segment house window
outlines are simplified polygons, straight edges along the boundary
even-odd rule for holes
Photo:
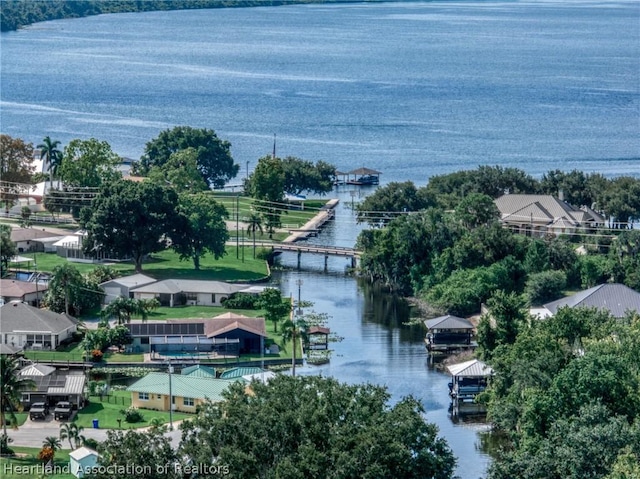
[[[138,395],[139,400],[148,401],[149,399],[149,393],[145,392],[139,392]]]
[[[196,301],[198,300],[198,296],[197,293],[185,293],[186,299],[188,301]]]
[[[194,398],[183,397],[183,402],[184,406],[189,406],[193,407],[194,405]]]
[[[213,294],[211,296],[211,301],[212,303],[216,303],[216,296],[217,295]]]

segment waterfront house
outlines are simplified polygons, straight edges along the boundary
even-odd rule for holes
[[[61,401],[69,402],[77,409],[81,409],[84,405],[84,390],[86,378],[81,370],[60,370],[53,367],[38,363],[34,363],[27,366],[19,371],[19,375],[32,380],[35,384],[35,389],[23,391],[21,399],[22,405],[28,408],[31,404],[38,402],[43,402],[48,405],[53,405]]]
[[[156,282],[157,280],[149,276],[141,274],[135,274],[133,275],[125,276],[106,281],[100,284],[105,293],[103,300],[104,304],[108,304],[119,297],[129,298],[133,297],[131,290],[135,288],[147,285]]]
[[[90,471],[91,468],[97,466],[99,455],[95,450],[83,446],[69,453],[69,463],[70,473],[76,477],[81,478]]]
[[[132,406],[137,408],[150,409],[162,411],[169,411],[169,405],[172,404],[172,410],[177,411],[194,413],[198,405],[206,401],[217,402],[223,401],[223,392],[237,380],[216,379],[191,375],[172,374],[159,372],[151,372],[127,388],[131,393]]]
[[[130,290],[135,299],[158,299],[161,305],[172,307],[182,305],[221,306],[224,301],[234,293],[243,292],[250,294],[258,294],[265,288],[242,284],[229,283],[220,281],[184,280],[180,279],[168,279],[133,288]]]
[[[48,288],[47,283],[30,282],[11,279],[0,279],[0,304],[3,304],[11,302],[23,302],[35,306],[41,303]]]
[[[460,349],[473,349],[478,345],[472,339],[474,328],[473,324],[466,319],[451,315],[446,315],[437,318],[429,319],[424,321],[427,331],[425,342],[428,351],[433,352],[448,352]]]
[[[27,349],[55,349],[64,341],[71,338],[73,334],[77,329],[77,320],[67,315],[37,308],[21,302],[11,302],[0,306],[0,339],[4,344]]]
[[[153,352],[162,355],[179,353],[184,355],[210,353],[225,355],[253,354],[260,353],[262,344],[266,335],[266,326],[264,318],[252,318],[232,313],[226,313],[209,319],[191,319],[145,322],[135,321],[125,325],[129,330],[133,341],[131,347],[135,351]]]
[[[542,318],[555,314],[560,308],[565,307],[574,308],[581,307],[594,308],[607,311],[613,316],[617,318],[621,318],[625,316],[627,312],[632,311],[640,313],[640,293],[622,284],[614,283],[605,283],[546,304],[541,308],[530,311]]]
[[[605,224],[605,218],[587,206],[579,208],[569,204],[561,199],[548,195],[514,194],[506,194],[494,200],[499,211],[502,224],[516,232],[530,236],[543,236],[549,233],[557,235],[574,233],[578,231],[591,230]]]

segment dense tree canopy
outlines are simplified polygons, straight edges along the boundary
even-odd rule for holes
[[[94,138],[87,140],[74,139],[64,149],[62,161],[60,168],[60,177],[66,186],[72,187],[95,188],[121,177],[121,173],[117,169],[122,160],[117,154],[112,151],[110,145],[105,141],[100,141]]]
[[[270,232],[281,225],[281,216],[283,212],[284,200],[285,174],[282,163],[279,159],[269,156],[259,159],[257,166],[245,185],[245,192],[258,201],[256,205],[256,210],[261,213],[265,221],[265,225]]]
[[[172,153],[167,162],[159,166],[152,167],[149,172],[149,178],[153,181],[164,186],[169,185],[179,193],[185,192],[194,193],[205,191],[209,188],[198,167],[198,156],[196,148],[189,148]]]
[[[421,403],[410,397],[404,398],[392,406],[388,405],[389,395],[382,387],[371,385],[346,385],[330,379],[313,376],[293,377],[281,375],[266,383],[252,382],[249,393],[241,383],[232,386],[225,394],[226,401],[218,405],[207,404],[196,419],[182,425],[183,435],[180,451],[196,465],[218,464],[227,468],[229,478],[352,479],[390,477],[446,479],[452,477],[455,460],[445,441],[437,436],[436,427],[424,421]]]
[[[206,129],[199,129],[186,126],[177,126],[172,129],[162,131],[157,138],[152,140],[146,144],[145,152],[140,161],[135,167],[139,173],[147,175],[152,167],[162,167],[169,163],[172,156],[176,153],[189,149],[194,149],[197,157],[197,168],[207,185],[212,188],[222,187],[229,180],[235,177],[239,170],[239,165],[235,164],[230,151],[231,145],[228,141],[219,139],[214,130]],[[175,164],[170,164],[170,169],[175,169]],[[178,160],[174,159],[174,163]]]
[[[84,246],[87,253],[102,251],[117,257],[129,257],[134,261],[136,272],[141,272],[143,259],[146,255],[165,249],[167,238],[175,234],[175,213],[177,209],[178,199],[174,191],[147,181],[139,183],[130,181],[120,181],[103,186],[92,202],[90,209],[83,210],[82,225],[88,234]]]
[[[333,182],[335,178],[335,166],[323,161],[313,162],[290,156],[280,160],[285,174],[284,188],[285,192],[297,195],[306,191],[317,194],[323,195],[329,192],[333,189]]]
[[[435,206],[435,199],[427,193],[424,188],[419,189],[410,181],[400,183],[392,182],[379,188],[357,205],[356,209],[358,222],[367,222],[373,226],[378,226],[386,224],[392,219],[402,214],[409,212],[414,212],[425,209],[431,206]]]
[[[521,323],[515,342],[502,344],[493,349],[489,361],[495,372],[487,397],[490,418],[499,431],[505,431],[508,442],[491,466],[488,477],[492,479],[504,479],[516,477],[543,479],[631,477],[615,475],[616,471],[634,469],[627,467],[640,459],[640,370],[636,361],[640,350],[640,316],[633,314],[621,320],[613,318],[607,313],[593,309],[564,308],[548,319]]]

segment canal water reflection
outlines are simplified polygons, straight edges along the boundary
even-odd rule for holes
[[[279,260],[282,270],[274,272],[273,279],[284,294],[298,298],[298,280],[303,280],[300,287],[302,301],[312,301],[314,311],[328,314],[331,331],[344,339],[331,344],[333,351],[330,363],[319,366],[305,366],[298,370],[299,374],[316,374],[333,377],[347,383],[373,383],[387,386],[393,402],[404,396],[412,395],[421,401],[426,411],[426,418],[437,425],[441,434],[448,442],[458,459],[457,474],[463,479],[475,479],[483,477],[490,459],[488,455],[482,452],[480,432],[488,430],[486,425],[467,421],[452,421],[448,411],[450,403],[448,392],[449,376],[430,364],[423,341],[424,330],[421,325],[407,325],[411,318],[418,316],[418,312],[405,301],[360,278],[344,275],[348,262],[343,258],[329,259],[328,268],[324,271],[324,258],[320,256],[302,256],[302,270],[297,270],[297,255],[285,252]],[[359,228],[355,223],[349,203],[351,197],[347,191],[339,194],[343,201],[336,212],[336,220],[312,242],[353,247]]]

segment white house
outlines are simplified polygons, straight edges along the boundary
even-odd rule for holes
[[[135,299],[158,299],[162,305],[171,307],[181,305],[221,306],[223,301],[234,293],[243,292],[250,294],[257,294],[265,288],[253,285],[229,283],[218,281],[186,280],[178,279],[167,279],[131,289]]]
[[[85,447],[81,447],[69,453],[70,463],[70,473],[76,477],[81,479],[84,475],[89,473],[91,468],[95,467],[98,461],[99,455],[95,450]]]
[[[110,280],[100,284],[105,293],[104,300],[104,304],[108,304],[120,296],[127,298],[131,297],[130,293],[132,289],[144,286],[156,282],[156,279],[142,274],[135,274]]]

